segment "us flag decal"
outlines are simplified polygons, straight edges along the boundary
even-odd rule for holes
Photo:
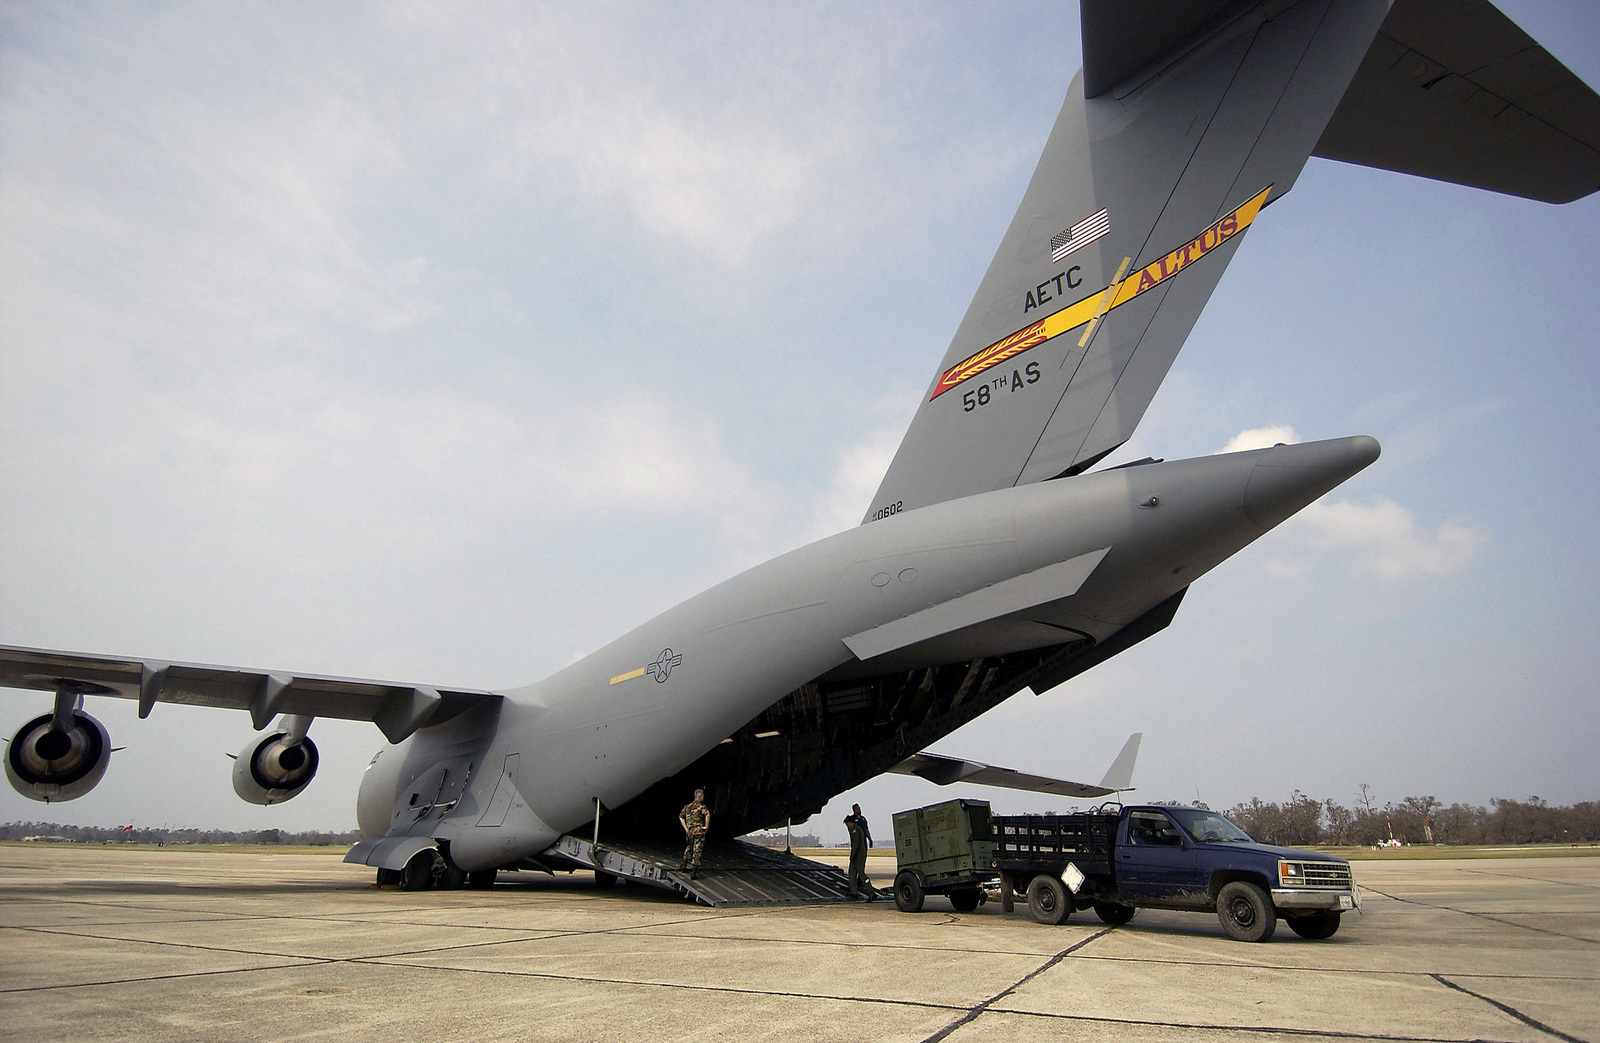
[[[1067,256],[1109,233],[1110,229],[1108,209],[1104,208],[1073,225],[1068,229],[1051,238],[1052,260],[1058,262]]]

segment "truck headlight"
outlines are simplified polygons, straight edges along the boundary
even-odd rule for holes
[[[1280,861],[1278,865],[1280,880],[1285,885],[1303,882],[1304,876],[1303,867],[1297,862]]]

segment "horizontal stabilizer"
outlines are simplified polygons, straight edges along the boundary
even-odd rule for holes
[[[1137,732],[1129,738],[1100,785],[1054,779],[969,760],[928,753],[915,754],[890,769],[893,773],[916,776],[939,785],[948,785],[959,782],[1079,798],[1093,798],[1128,790],[1142,734]]]
[[[249,711],[258,730],[267,726],[278,713],[374,722],[391,742],[398,743],[424,725],[439,724],[477,704],[500,697],[486,691],[436,688],[396,683],[180,663],[171,663],[6,646],[0,646],[0,686],[138,699],[141,716],[147,716],[157,702],[206,706]]]
[[[1600,96],[1486,0],[1397,0],[1318,142],[1314,155],[1555,203],[1569,202],[1600,189]]]

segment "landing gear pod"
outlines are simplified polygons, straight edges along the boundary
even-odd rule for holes
[[[299,794],[313,780],[319,764],[318,748],[305,734],[311,718],[285,717],[275,732],[253,739],[236,758],[232,775],[233,786],[238,796],[247,802],[265,806],[283,802]]]
[[[65,714],[51,713],[39,716],[25,724],[9,743],[5,757],[6,776],[15,790],[29,799],[45,802],[72,800],[92,790],[105,774],[111,753],[109,735],[102,724],[82,710],[73,709]]]

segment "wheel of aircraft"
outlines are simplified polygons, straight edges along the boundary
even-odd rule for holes
[[[468,873],[443,858],[443,869],[436,875],[435,886],[448,890],[458,890],[466,886]]]
[[[419,891],[431,888],[434,884],[436,863],[440,858],[435,850],[425,850],[419,852],[411,858],[400,872],[400,888],[409,891]]]

